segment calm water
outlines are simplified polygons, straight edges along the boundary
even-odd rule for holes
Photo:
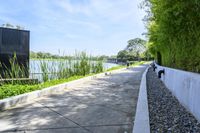
[[[42,61],[38,60],[30,60],[30,78],[36,78],[40,80],[41,80],[42,76],[41,78],[41,72],[42,74],[40,63]],[[58,67],[59,62],[62,62],[62,60],[60,61],[59,59],[58,61],[54,60],[42,60],[47,63],[48,63],[48,65],[51,69],[51,65],[52,67],[53,65],[56,70]],[[111,68],[115,66],[117,66],[117,64],[109,63],[103,63],[104,68],[105,70]]]

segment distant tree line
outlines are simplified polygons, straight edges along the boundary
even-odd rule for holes
[[[134,38],[136,39],[132,39],[127,42],[128,43],[126,47],[122,50],[118,52],[117,57],[118,60],[124,62],[129,61],[133,61],[148,60],[152,59],[150,52],[149,52],[146,44],[148,43],[144,40],[140,38]]]
[[[77,59],[78,57],[79,56],[74,57],[76,56],[65,55],[62,55],[52,54],[48,52],[36,52],[30,51],[30,58],[33,59]],[[111,57],[104,55],[100,55],[102,56],[91,56],[87,57],[90,58],[92,60],[106,60]]]
[[[30,54],[30,58],[33,59],[57,59],[64,58],[62,59],[66,58],[69,58],[69,56],[62,56],[54,54],[53,54],[46,52],[35,52],[31,51]]]

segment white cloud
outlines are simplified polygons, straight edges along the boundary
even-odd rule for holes
[[[69,0],[60,0],[55,3],[69,13],[76,14],[76,13],[80,13],[88,15],[92,14],[91,13],[89,7],[89,5],[87,4],[82,4],[84,3],[80,4],[76,3],[78,4],[71,4],[73,3]]]
[[[48,49],[52,44],[51,48],[54,49],[54,42],[61,45],[56,45],[62,48],[81,49],[95,50],[100,52],[103,51],[107,51],[106,54],[110,51],[116,51],[125,46],[128,39],[139,37],[143,31],[144,27],[141,21],[145,12],[138,10],[138,5],[141,0],[28,0],[18,0],[20,1],[11,7],[7,2],[4,2],[5,8],[1,2],[0,9],[0,22],[8,22],[21,25],[26,28],[31,30],[31,38],[32,44],[35,49],[40,48]],[[63,44],[67,44],[66,43],[73,46],[67,46]],[[14,0],[6,0],[11,2]]]
[[[142,16],[140,15],[145,15],[141,12],[143,11],[139,12],[138,13],[138,9],[137,9],[140,2],[140,0],[99,0],[88,0],[85,4],[73,3],[69,0],[59,0],[61,1],[56,1],[55,5],[56,4],[60,7],[64,9],[67,13],[76,14],[84,14],[85,16],[92,17],[97,17],[104,18],[110,20],[116,21],[127,20],[133,20],[134,17],[133,16],[139,15],[138,17]]]

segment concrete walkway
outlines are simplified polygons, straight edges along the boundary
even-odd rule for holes
[[[88,81],[82,84],[77,85],[67,90],[61,94],[57,94],[32,101],[32,103],[24,104],[3,112],[0,112],[0,132],[11,132],[28,133],[32,132],[37,133],[93,133],[132,133],[133,124],[137,101],[139,89],[140,81],[143,73],[147,65],[143,65],[133,68],[120,70],[110,75]]]

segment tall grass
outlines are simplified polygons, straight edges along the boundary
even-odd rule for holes
[[[45,83],[49,78],[48,71],[49,66],[48,68],[48,62],[42,61],[40,61],[40,65],[42,73],[42,79]]]
[[[69,58],[61,60],[54,61],[50,60],[42,60],[42,58],[39,62],[39,66],[41,74],[41,81],[44,82],[52,80],[56,80],[65,79],[69,78],[73,76],[85,76],[92,73],[98,73],[103,72],[103,61],[101,60],[93,61],[91,57],[85,52],[76,52],[73,59]],[[16,54],[14,54],[13,58],[10,58],[9,61],[9,67],[3,64],[0,64],[1,74],[0,73],[1,77],[0,77],[2,80],[2,76],[6,79],[10,79],[13,81],[14,79],[26,77],[28,72],[28,70],[22,65],[18,63]],[[19,82],[20,84],[20,79]]]
[[[74,56],[74,60],[73,60],[70,58],[69,58],[62,60],[57,61],[53,63],[53,62],[46,60],[40,60],[40,64],[42,75],[42,81],[48,81],[58,79],[66,79],[73,76],[84,76],[93,73],[98,73],[103,72],[103,62],[102,60],[92,61],[91,56],[87,55],[87,53],[85,52],[79,52],[81,53],[76,52]]]
[[[10,79],[12,84],[14,84],[14,79],[22,78],[27,77],[28,73],[28,71],[26,67],[22,64],[21,64],[17,61],[17,57],[15,53],[14,56],[11,58],[9,60],[7,65],[0,62],[0,68],[1,72],[0,77],[1,80],[6,79]],[[20,81],[15,81],[15,83],[20,83]],[[1,84],[4,82],[0,82]]]

